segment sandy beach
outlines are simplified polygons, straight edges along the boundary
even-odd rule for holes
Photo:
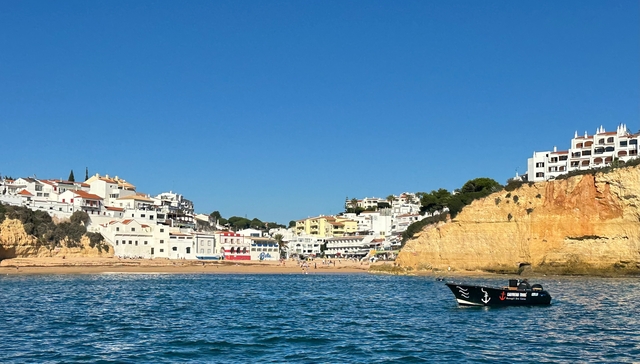
[[[293,260],[286,261],[283,266],[279,261],[202,261],[157,259],[153,260],[135,259],[66,257],[68,258],[21,258],[7,259],[0,262],[0,274],[85,274],[108,273],[153,273],[176,274],[192,274],[196,273],[209,274],[301,274],[305,271]],[[330,265],[323,265],[322,260],[308,261],[308,274],[347,273],[366,273],[370,265],[351,261],[342,260]]]

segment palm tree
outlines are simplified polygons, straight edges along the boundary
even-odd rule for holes
[[[279,249],[281,256],[284,251],[285,251],[287,243],[283,241],[283,235],[279,234],[275,234],[273,238],[278,243]]]
[[[389,203],[391,205],[395,199],[395,196],[394,195],[390,195],[386,197],[386,199]]]

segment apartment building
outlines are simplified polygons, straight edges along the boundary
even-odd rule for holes
[[[625,161],[638,157],[638,141],[640,134],[630,132],[625,124],[620,124],[616,131],[608,132],[601,125],[592,136],[585,132],[583,136],[578,136],[577,131],[571,141],[569,149],[559,151],[554,147],[552,151],[534,152],[532,158],[528,158],[528,180],[533,182],[553,179],[570,171],[587,169],[607,166],[617,159]]]

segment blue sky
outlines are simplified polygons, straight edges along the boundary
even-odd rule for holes
[[[526,160],[535,150],[566,149],[575,130],[593,132],[601,124],[609,131],[626,122],[633,131],[640,129],[639,87],[640,51],[639,2],[631,1],[230,1],[38,1],[4,2],[0,7],[0,121],[2,150],[0,174],[65,179],[72,168],[79,180],[85,172],[117,175],[135,184],[141,192],[155,194],[172,189],[193,200],[198,212],[220,211],[224,217],[244,216],[283,223],[308,216],[341,212],[346,196],[359,198],[446,188],[452,190],[475,177],[491,177],[502,183],[517,172],[526,172]]]

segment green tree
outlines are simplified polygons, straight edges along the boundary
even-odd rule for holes
[[[90,217],[89,217],[88,213],[87,213],[83,211],[75,211],[71,216],[70,218],[70,222],[74,224],[82,225],[86,225],[89,221]]]
[[[75,182],[75,179],[74,174],[72,169],[70,172],[69,178],[68,176],[68,181]]]
[[[255,218],[253,219],[252,219],[249,226],[254,229],[262,229],[265,227],[264,223],[260,220],[256,218]]]
[[[499,191],[502,187],[498,182],[490,178],[481,177],[483,178],[478,178],[467,181],[461,188],[461,193],[481,192],[486,191],[491,192],[495,192]]]
[[[389,195],[386,197],[386,201],[390,202],[388,203],[391,204],[392,204],[395,199],[395,196],[393,195]]]
[[[289,228],[292,228],[296,226],[296,221],[292,220],[291,220],[288,225]]]

